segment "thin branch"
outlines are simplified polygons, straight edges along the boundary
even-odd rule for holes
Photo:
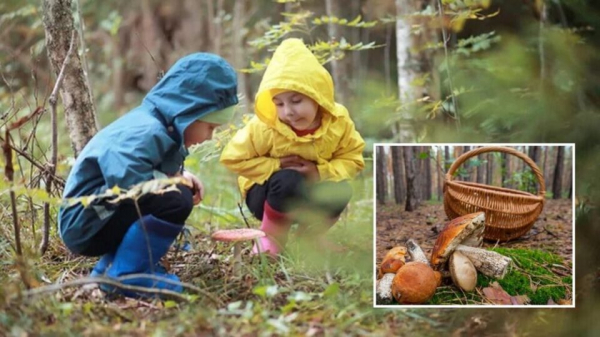
[[[51,126],[52,132],[51,139],[51,161],[48,167],[46,181],[46,191],[50,196],[54,175],[56,170],[57,160],[58,134],[57,136],[57,95],[64,79],[65,74],[65,70],[68,64],[75,45],[75,30],[72,30],[71,39],[69,49],[66,55],[53,90],[49,98],[49,102],[51,106]],[[50,204],[46,202],[44,205],[44,216],[42,241],[40,245],[40,252],[42,256],[45,253],[48,247],[49,242],[50,222]]]
[[[244,213],[240,202],[237,203],[237,204],[244,221],[247,227],[247,228],[251,228],[250,224],[248,222],[246,217]]]
[[[441,0],[437,0],[437,4],[438,2],[440,20],[443,37],[444,43],[444,49],[446,65],[446,71],[448,78],[454,110],[454,115],[456,122],[457,130],[461,129],[460,128],[460,119],[458,111],[458,108],[454,92],[452,79],[450,71],[449,61],[448,54],[448,49],[447,44],[449,40],[446,30],[444,26],[443,12],[443,8]]]
[[[189,300],[184,296],[176,292],[170,290],[133,286],[127,285],[113,279],[105,277],[89,277],[68,282],[35,288],[22,293],[23,296],[28,297],[32,297],[63,290],[67,288],[91,284],[106,284],[120,289],[155,295],[159,295],[175,299],[184,302],[189,302]]]

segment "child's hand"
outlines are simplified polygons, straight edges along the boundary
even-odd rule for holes
[[[193,204],[196,205],[202,201],[204,196],[204,187],[202,183],[196,176],[191,173],[187,171],[183,171],[183,177],[189,180],[192,184],[193,188],[192,187],[193,197]]]
[[[281,168],[285,168],[295,170],[301,173],[305,177],[311,181],[319,181],[320,177],[318,170],[315,163],[307,160],[299,156],[293,155],[280,158],[280,164]]]

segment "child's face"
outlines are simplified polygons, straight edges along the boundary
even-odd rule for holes
[[[309,130],[318,127],[320,122],[320,115],[318,114],[319,104],[309,97],[294,91],[287,91],[279,94],[273,97],[273,103],[275,104],[278,117],[282,122],[293,127],[295,130]]]
[[[184,134],[184,143],[187,149],[193,145],[199,144],[207,140],[212,139],[213,132],[215,128],[220,125],[201,121],[195,121],[185,129]]]

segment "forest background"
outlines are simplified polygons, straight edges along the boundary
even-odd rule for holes
[[[598,79],[599,3],[589,0],[459,0],[245,1],[241,0],[113,1],[7,1],[0,3],[0,124],[4,178],[0,184],[0,251],[3,288],[0,292],[0,333],[17,335],[24,331],[91,333],[119,331],[141,334],[151,330],[167,333],[300,333],[310,335],[326,332],[365,333],[416,332],[425,335],[447,332],[458,333],[585,334],[598,329],[598,295],[600,288],[600,248],[595,242],[599,235],[597,166],[600,161],[600,109],[600,83]],[[302,37],[331,72],[336,86],[336,99],[348,107],[358,129],[367,141],[367,158],[374,142],[574,142],[576,146],[576,309],[519,311],[497,310],[440,311],[424,310],[387,311],[371,309],[372,217],[372,170],[370,165],[355,183],[355,198],[341,225],[329,234],[348,249],[347,255],[334,254],[320,263],[292,248],[288,260],[268,267],[251,260],[243,277],[232,275],[227,267],[230,247],[217,247],[205,237],[217,227],[242,227],[233,177],[216,165],[214,156],[232,130],[222,130],[215,141],[195,151],[186,164],[194,170],[217,173],[206,184],[213,193],[193,216],[194,254],[176,254],[174,267],[183,279],[214,294],[212,305],[196,305],[212,297],[206,294],[167,302],[106,302],[99,294],[80,285],[47,288],[50,283],[75,281],[87,275],[94,260],[69,255],[56,234],[55,214],[70,162],[97,130],[135,106],[175,60],[193,51],[220,53],[239,70],[239,91],[242,97],[237,126],[243,123],[242,113],[251,113],[252,100],[269,54],[284,37]],[[57,81],[64,64],[63,81]]]

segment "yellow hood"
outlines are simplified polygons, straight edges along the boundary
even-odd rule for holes
[[[320,64],[316,58],[300,39],[292,38],[282,42],[275,52],[266,70],[255,98],[255,113],[260,120],[274,128],[278,119],[275,105],[272,100],[272,91],[290,90],[301,93],[313,99],[326,111],[336,117],[341,113],[335,103],[333,81],[328,71]]]

